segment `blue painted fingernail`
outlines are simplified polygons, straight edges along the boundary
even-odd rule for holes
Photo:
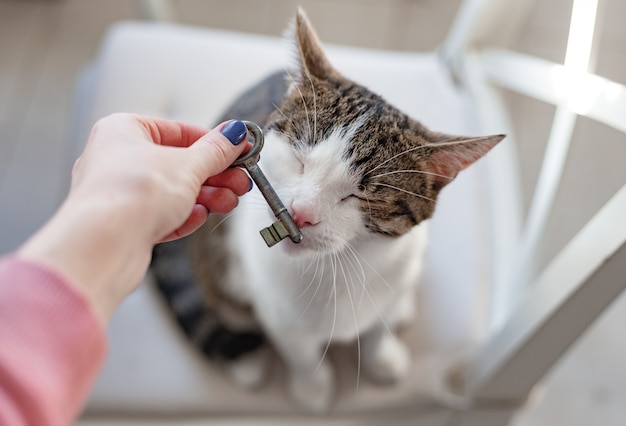
[[[254,185],[253,181],[251,180],[250,179],[250,184],[248,192],[249,192],[253,189]]]
[[[221,132],[233,145],[238,145],[245,138],[247,133],[247,129],[244,123],[238,120],[234,120],[229,122],[226,126],[224,126]]]

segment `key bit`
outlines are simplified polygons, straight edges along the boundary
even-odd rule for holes
[[[281,241],[282,239],[286,238],[289,234],[286,228],[280,220],[279,220],[271,225],[261,230],[260,233],[266,244],[270,247]]]
[[[276,222],[260,231],[261,235],[268,247],[271,247],[289,236],[293,243],[298,243],[302,241],[303,235],[298,227],[262,171],[259,166],[256,159],[264,144],[264,137],[261,128],[255,123],[248,121],[243,121],[247,128],[252,138],[249,137],[253,143],[253,147],[246,153],[237,159],[233,164],[235,166],[244,166],[251,177],[262,194],[278,220]]]

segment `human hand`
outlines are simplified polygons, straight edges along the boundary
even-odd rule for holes
[[[128,114],[114,114],[99,121],[93,128],[86,148],[74,167],[70,198],[104,197],[133,220],[135,227],[133,231],[138,238],[143,231],[152,244],[185,236],[196,230],[206,220],[207,210],[216,213],[227,213],[237,206],[238,198],[250,190],[250,180],[240,168],[227,168],[244,151],[246,143],[238,146],[229,141],[219,131],[231,123],[224,123],[208,134],[206,129],[179,122],[151,118]],[[234,121],[228,130],[233,127],[238,138],[237,143],[245,137],[245,126]]]
[[[233,144],[221,132],[227,133],[233,141],[245,140],[245,127],[239,122],[224,123],[211,131],[183,123],[128,114],[114,114],[99,121],[93,128],[84,152],[74,166],[70,194],[54,217],[20,249],[19,254],[49,265],[63,273],[83,291],[106,320],[120,302],[140,281],[148,266],[152,248],[155,243],[187,235],[199,227],[206,220],[207,212],[225,213],[237,206],[238,198],[250,189],[250,180],[242,170],[228,167],[246,148],[247,143]]]

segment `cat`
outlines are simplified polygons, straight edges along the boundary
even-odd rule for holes
[[[427,241],[428,219],[434,214],[438,193],[462,170],[483,156],[505,136],[462,137],[433,132],[386,102],[383,98],[340,74],[330,63],[306,15],[300,10],[291,29],[298,60],[295,70],[273,74],[241,96],[226,113],[228,117],[255,121],[264,128],[265,144],[259,164],[304,235],[303,241],[297,245],[287,239],[268,249],[257,232],[276,220],[257,189],[243,197],[234,213],[226,218],[210,214],[207,224],[189,238],[155,247],[152,269],[161,290],[186,334],[209,357],[221,359],[236,381],[246,387],[257,387],[264,381],[271,347],[285,363],[289,393],[298,405],[309,412],[329,411],[334,397],[335,373],[325,354],[331,342],[357,342],[359,368],[375,381],[394,383],[406,375],[411,366],[408,348],[394,332],[397,326],[412,320]]]

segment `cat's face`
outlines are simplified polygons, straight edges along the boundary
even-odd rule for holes
[[[296,20],[295,32],[301,65],[292,77],[293,81],[284,101],[271,116],[266,131],[266,147],[263,153],[264,170],[304,235],[304,242],[290,248],[296,251],[337,252],[359,239],[379,235],[391,237],[402,235],[432,215],[439,190],[453,179],[457,173],[491,149],[503,137],[469,138],[455,137],[431,132],[364,87],[344,77],[330,65],[307,19],[300,13]]]
[[[352,240],[364,231],[364,224],[358,201],[354,196],[357,191],[358,182],[350,169],[350,164],[341,153],[347,139],[340,128],[313,146],[293,142],[274,130],[267,133],[263,157],[263,168],[292,216],[303,233],[304,239],[301,243],[293,246],[289,243],[285,246],[297,251],[305,249],[320,252],[334,251],[343,248],[346,243]]]

